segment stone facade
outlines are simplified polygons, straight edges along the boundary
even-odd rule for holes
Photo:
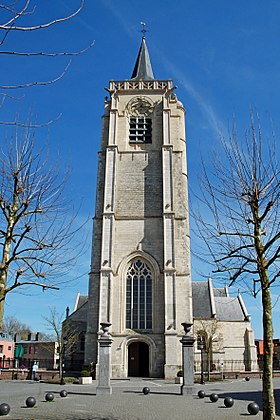
[[[107,90],[110,96],[105,98],[105,110],[103,118],[96,195],[96,205],[93,229],[92,252],[88,299],[70,315],[71,322],[77,325],[82,336],[85,331],[84,365],[95,363],[99,369],[98,334],[100,322],[108,322],[112,325],[109,332],[112,336],[111,377],[144,376],[174,378],[182,364],[182,347],[180,341],[184,333],[182,322],[197,323],[201,320],[219,319],[223,330],[223,350],[219,349],[219,357],[239,358],[251,346],[250,323],[244,311],[241,317],[242,305],[232,304],[226,306],[234,313],[237,309],[238,316],[234,318],[231,313],[225,314],[220,298],[227,300],[227,295],[215,297],[211,286],[207,292],[205,286],[195,288],[194,302],[201,312],[193,311],[192,284],[191,280],[187,158],[186,154],[185,109],[175,94],[172,81],[154,79],[144,37],[131,80],[111,81]],[[195,346],[195,364],[199,359],[200,353]]]
[[[108,91],[111,97],[105,101],[97,186],[96,212],[94,217],[92,262],[90,276],[85,361],[98,363],[97,346],[97,333],[100,322],[110,321],[113,340],[112,349],[112,377],[127,377],[131,358],[137,357],[142,365],[141,346],[149,350],[145,360],[148,376],[174,376],[181,362],[179,337],[184,333],[180,323],[185,321],[192,322],[192,310],[188,208],[185,125],[185,110],[175,95],[172,81],[160,81],[147,77],[148,71],[139,79],[121,82],[111,81]],[[151,303],[145,303],[145,286],[140,286],[140,275],[138,286],[132,279],[133,286],[132,298],[127,290],[127,275],[130,265],[137,262],[145,264],[150,271],[151,283]],[[151,125],[151,141],[132,141],[131,122],[140,119],[140,124],[148,118]],[[145,325],[149,304],[151,312],[151,325]],[[131,356],[129,349],[132,343],[138,356]],[[147,53],[146,44],[143,38],[140,51]],[[131,326],[127,318],[128,310],[132,311]],[[138,348],[136,343],[142,343]]]

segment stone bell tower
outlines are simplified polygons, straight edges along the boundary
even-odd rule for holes
[[[97,183],[96,206],[94,221],[92,259],[89,285],[87,329],[85,351],[85,361],[98,363],[97,340],[100,322],[110,321],[113,341],[112,348],[112,377],[123,378],[129,376],[174,377],[182,363],[180,338],[184,333],[181,322],[192,322],[192,309],[188,193],[188,179],[186,158],[185,109],[174,93],[174,87],[171,80],[159,80],[154,77],[144,35],[131,78],[123,81],[110,81],[103,119]]]

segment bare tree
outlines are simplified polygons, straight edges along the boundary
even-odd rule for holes
[[[7,316],[4,318],[3,327],[3,331],[8,334],[9,334],[10,337],[14,338],[15,334],[20,334],[21,338],[21,339],[26,340],[28,339],[28,334],[32,332],[30,328],[27,324],[23,323],[14,316]]]
[[[43,291],[49,289],[58,289],[59,284],[65,283],[65,275],[73,269],[73,265],[81,254],[81,248],[76,238],[81,226],[77,226],[76,214],[73,210],[71,202],[63,193],[67,177],[67,173],[62,179],[57,167],[49,167],[47,150],[37,150],[34,143],[34,134],[28,129],[24,129],[23,139],[16,138],[12,139],[6,150],[0,151],[0,306],[0,330],[2,326],[5,299],[9,293],[20,288],[23,292],[27,286],[40,286]]]
[[[203,343],[203,349],[205,352],[207,360],[207,380],[210,381],[211,368],[213,361],[213,353],[214,347],[217,348],[222,342],[222,336],[219,330],[219,324],[217,320],[213,318],[208,320],[196,320],[194,326],[194,332],[197,340],[201,339]]]
[[[8,38],[11,34],[16,32],[20,34],[28,32],[34,32],[34,36],[39,32],[45,31],[52,26],[64,23],[76,17],[81,12],[84,7],[84,0],[80,0],[77,9],[63,17],[51,19],[42,23],[36,24],[36,2],[29,0],[20,0],[13,2],[4,0],[4,3],[0,4],[0,45],[2,48],[0,52],[0,57],[6,56],[29,57],[57,57],[66,56],[70,57],[82,54],[94,45],[94,41],[90,43],[87,47],[75,52],[64,51],[60,52],[34,51],[30,50],[24,51],[20,51],[13,49],[3,49]],[[6,92],[36,86],[42,86],[54,83],[64,76],[70,64],[69,60],[61,73],[56,75],[52,79],[42,80],[32,80],[20,82],[13,84],[0,84],[0,109],[7,98],[12,98],[12,96]],[[13,121],[0,121],[0,124],[17,125],[27,126],[26,122],[20,122],[16,119]],[[49,124],[53,121],[49,121],[45,124]],[[29,126],[36,126],[30,123]],[[32,23],[25,23],[32,21]]]
[[[62,322],[64,318],[63,314],[58,313],[55,307],[50,307],[50,312],[49,316],[44,316],[43,318],[45,321],[48,328],[54,335],[55,340],[58,344],[59,366],[59,372],[60,376],[62,375],[63,363],[65,356],[71,355],[75,350],[78,337],[78,333],[72,325],[70,320],[64,324],[62,332]]]
[[[228,140],[222,140],[222,149],[217,152],[210,161],[211,169],[207,170],[204,163],[204,174],[200,197],[203,210],[194,217],[200,234],[216,267],[215,273],[228,276],[229,285],[236,284],[240,287],[245,286],[255,297],[260,291],[262,298],[263,320],[264,358],[263,385],[263,407],[264,419],[269,420],[275,419],[275,405],[273,391],[272,371],[273,351],[273,330],[271,288],[279,281],[280,237],[280,216],[279,212],[280,194],[279,163],[278,165],[274,134],[271,139],[263,141],[259,122],[255,125],[252,114],[250,128],[240,142],[235,126]]]

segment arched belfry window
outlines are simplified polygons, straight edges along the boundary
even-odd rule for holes
[[[141,96],[142,97],[137,97],[130,100],[127,106],[127,111],[129,118],[129,143],[152,143],[152,115],[154,107],[153,102],[149,98]]]
[[[151,270],[147,264],[140,259],[132,261],[127,271],[126,278],[126,328],[133,329],[152,329],[152,277]]]
[[[130,143],[151,143],[152,141],[152,122],[151,118],[141,117],[134,117],[130,118],[130,128],[129,139]]]

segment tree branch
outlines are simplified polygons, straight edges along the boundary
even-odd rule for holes
[[[76,56],[80,55],[84,53],[94,46],[95,42],[95,41],[96,40],[92,41],[90,45],[79,51],[75,52],[60,52],[56,53],[36,52],[32,53],[28,52],[8,51],[0,51],[0,55],[11,55],[22,56],[31,57],[35,56],[50,57],[72,56]]]
[[[10,24],[23,15],[22,11],[17,13],[17,16],[13,19],[7,22],[3,25],[0,25],[0,29],[12,31],[31,31],[43,29],[47,28],[58,23],[66,21],[71,19],[77,15],[83,9],[84,5],[84,0],[81,0],[81,3],[78,9],[73,13],[63,18],[61,18],[55,19],[44,24],[31,26],[25,26],[27,27],[19,26],[12,25]],[[30,0],[28,0],[25,5],[24,7],[25,11],[29,4]]]
[[[47,85],[52,84],[63,78],[63,77],[66,73],[71,63],[71,59],[66,66],[61,74],[55,78],[48,81],[36,81],[28,83],[16,85],[8,85],[6,86],[0,85],[1,90],[2,89],[19,89],[31,87],[36,86],[43,86]]]
[[[50,289],[59,290],[59,288],[55,286],[51,285],[47,285],[43,283],[34,282],[30,281],[22,281],[24,282],[17,283],[7,288],[6,288],[4,296],[0,297],[0,302],[5,300],[7,294],[18,287],[27,286],[29,285],[41,287],[43,290],[44,292],[46,289]]]

